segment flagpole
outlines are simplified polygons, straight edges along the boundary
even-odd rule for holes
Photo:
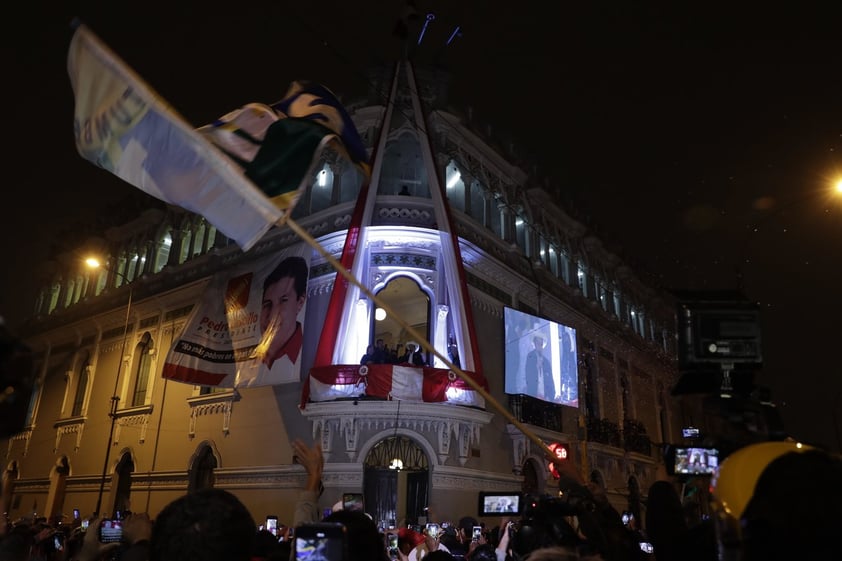
[[[345,267],[302,227],[290,217],[278,221],[277,226],[288,225],[292,231],[312,247],[317,250],[322,257],[326,259],[341,276],[358,288],[379,307],[383,308],[396,322],[419,342],[420,346],[437,357],[452,371],[476,391],[513,425],[543,450],[546,455],[552,460],[558,459],[544,442],[517,419],[472,378],[454,364],[430,344],[425,337],[418,332],[399,315],[394,312],[386,303],[382,301],[352,275]]]

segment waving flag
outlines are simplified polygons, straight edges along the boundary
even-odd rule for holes
[[[80,25],[74,34],[68,54],[68,69],[75,98],[74,126],[77,149],[81,156],[156,198],[202,215],[220,231],[246,250],[255,244],[271,226],[282,221],[290,212],[313,172],[323,149],[329,144],[352,161],[366,174],[365,151],[351,120],[337,99],[323,86],[295,82],[286,97],[275,106],[250,104],[197,131],[191,126],[84,25]]]

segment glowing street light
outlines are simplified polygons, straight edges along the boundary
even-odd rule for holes
[[[123,279],[129,286],[129,292],[123,331],[123,337],[116,375],[114,389],[112,394],[109,415],[111,419],[111,423],[99,488],[96,505],[94,512],[94,516],[100,516],[100,512],[104,490],[105,480],[110,457],[110,451],[113,444],[113,440],[117,416],[117,411],[120,398],[118,394],[120,376],[123,362],[125,356],[133,293],[133,289],[128,279],[122,274],[101,265],[100,261],[92,256],[85,259],[85,263],[89,268],[94,269],[103,268],[110,273],[114,273]]]

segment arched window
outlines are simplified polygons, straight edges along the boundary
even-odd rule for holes
[[[199,448],[192,461],[189,470],[188,493],[190,493],[204,489],[214,488],[215,480],[214,471],[218,466],[218,461],[211,446],[207,443],[203,443]]]
[[[156,246],[157,248],[153,270],[154,273],[159,272],[167,265],[172,245],[172,239],[171,235],[168,231],[162,235],[157,242]]]
[[[50,483],[45,510],[45,514],[50,518],[51,522],[55,522],[54,517],[60,517],[62,512],[66,491],[66,480],[70,472],[69,462],[67,456],[62,456],[58,460],[50,474]]]
[[[469,189],[470,199],[470,215],[479,223],[490,227],[494,221],[492,217],[486,218],[486,201],[485,190],[479,181],[474,180],[471,184]],[[500,223],[498,212],[497,223]],[[496,200],[494,204],[496,207]]]
[[[416,281],[407,276],[398,276],[390,280],[376,295],[381,300],[416,331],[431,340],[430,333],[430,297],[420,287]],[[402,350],[410,339],[409,334],[392,318],[384,314],[380,320],[377,312],[372,319],[373,323],[373,345],[379,339],[383,339],[387,349],[395,350],[400,346]],[[424,356],[424,362],[429,365],[430,357]]]
[[[310,212],[315,213],[331,206],[333,186],[333,173],[326,164],[321,170],[316,173],[315,180],[311,187],[310,200]]]
[[[112,490],[114,500],[112,514],[113,517],[115,512],[124,512],[130,509],[130,499],[132,480],[132,474],[135,467],[130,453],[125,451],[122,455],[115,469],[115,474],[116,481],[113,485]]]
[[[80,361],[80,366],[76,377],[77,377],[71,414],[72,417],[80,416],[82,413],[88,385],[90,366],[88,354],[86,353],[83,360]]]
[[[524,463],[522,469],[523,480],[522,487],[522,492],[528,494],[540,494],[540,479],[538,473],[538,469],[534,460],[535,459],[527,459]]]
[[[147,392],[150,379],[150,373],[152,361],[152,355],[154,351],[154,343],[150,334],[146,331],[135,349],[135,355],[137,358],[137,364],[133,382],[131,398],[131,406],[140,406],[146,403]]]
[[[446,195],[451,207],[463,211],[465,210],[466,194],[466,188],[459,169],[455,162],[452,160],[445,170],[445,179]]]

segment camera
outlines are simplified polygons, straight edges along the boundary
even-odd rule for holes
[[[105,519],[101,521],[99,528],[99,541],[103,543],[109,543],[120,542],[122,539],[122,520],[113,519],[115,520]]]
[[[478,496],[478,517],[508,515],[521,515],[523,510],[524,496],[519,492],[495,493],[489,492],[480,492]]]
[[[314,559],[327,559],[340,561],[347,559],[347,530],[341,523],[315,523],[299,525],[295,531],[295,561],[304,561]]]
[[[684,446],[671,446],[665,457],[665,466],[669,475],[712,475],[718,467],[720,454],[719,449],[714,447]]]

